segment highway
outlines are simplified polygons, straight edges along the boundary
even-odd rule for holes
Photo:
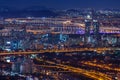
[[[84,75],[95,80],[112,80],[111,77],[103,73],[95,71],[90,71],[83,69],[70,66],[61,64],[56,64],[55,62],[42,60],[37,58],[38,61],[43,61],[50,64],[54,64],[55,65],[59,68],[73,72],[79,74]]]
[[[89,61],[87,62],[81,62],[81,63],[89,66],[96,67],[104,69],[109,70],[120,72],[120,68],[114,68],[110,66],[105,64],[101,64],[95,63]]]
[[[12,51],[10,52],[4,51],[6,52],[2,51],[4,52],[0,52],[0,56],[14,55],[24,55],[35,54],[46,53],[50,53],[57,52],[55,53],[69,52],[75,52],[88,51],[93,51],[99,53],[101,53],[105,51],[109,51],[120,50],[120,48],[65,48],[63,49],[49,49],[43,50],[31,51],[33,50],[26,51],[22,51],[16,52]]]

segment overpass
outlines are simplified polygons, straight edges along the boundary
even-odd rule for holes
[[[99,53],[101,53],[105,51],[111,51],[120,50],[120,48],[66,48],[62,49],[53,49],[39,50],[32,51],[32,50],[27,51],[23,51],[15,52],[14,51],[8,52],[2,51],[4,52],[0,52],[0,56],[4,56],[15,55],[23,55],[36,54],[49,53],[55,53],[53,52],[57,53],[61,53],[72,52],[78,52],[87,51],[91,51]]]

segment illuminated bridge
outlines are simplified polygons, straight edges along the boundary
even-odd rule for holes
[[[85,30],[85,28],[81,26],[69,26],[67,27],[51,27],[50,29],[46,29],[40,30],[39,29],[35,30],[29,30],[28,28],[27,32],[31,32],[35,34],[40,33],[40,34],[45,33],[49,33],[47,32],[57,34],[61,33],[64,34],[84,34],[85,32],[84,28]],[[110,27],[100,27],[100,33],[115,33],[119,34],[120,32],[120,28]],[[91,28],[91,33],[93,33],[92,29]]]
[[[87,51],[91,51],[99,53],[101,53],[105,51],[111,51],[120,50],[120,48],[68,48],[64,49],[54,49],[48,50],[50,49],[45,50],[41,50],[33,51],[32,50],[26,51],[12,52],[0,52],[0,56],[4,56],[13,55],[23,55],[36,54],[49,53],[55,53],[53,52],[57,53],[70,52],[78,52]]]

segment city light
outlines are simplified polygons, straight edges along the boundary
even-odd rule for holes
[[[3,1],[1,0],[0,3],[0,59],[0,80],[120,80],[120,9],[119,5],[120,1],[112,1],[114,0],[106,1],[102,0],[100,1],[94,0],[90,0],[88,4],[85,0],[69,0],[69,2],[66,0],[61,0],[57,1],[51,0],[52,1],[44,0],[40,0],[36,1],[32,0],[25,0]]]

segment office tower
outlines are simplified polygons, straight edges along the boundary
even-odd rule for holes
[[[85,44],[85,45],[89,42],[90,34],[91,21],[92,20],[86,19],[85,22],[85,34],[84,38],[85,42],[84,40]]]
[[[100,25],[98,21],[97,20],[93,20],[93,25],[92,23],[93,27],[93,33],[95,40],[96,46],[100,45],[99,44],[100,38],[99,29]]]

